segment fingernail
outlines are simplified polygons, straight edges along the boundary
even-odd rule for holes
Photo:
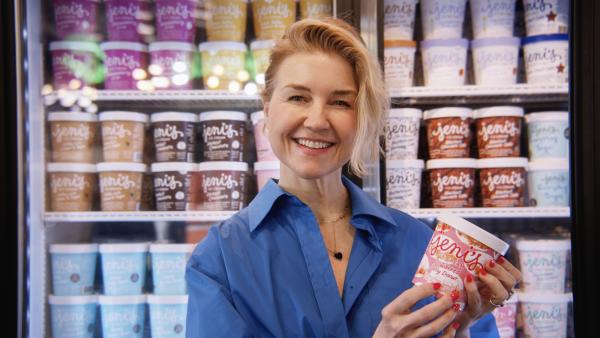
[[[452,301],[456,301],[460,296],[460,294],[457,290],[453,290],[450,295],[452,300]]]
[[[497,263],[500,264],[504,264],[505,260],[503,256],[499,256],[497,260]]]
[[[472,275],[468,274],[470,275],[467,275],[466,279],[467,283],[469,283],[473,282],[473,278]]]
[[[460,304],[456,303],[452,306],[452,307],[455,312],[459,312],[461,309],[461,308]]]
[[[458,322],[454,322],[452,325],[452,327],[455,329],[453,330],[458,330],[460,328],[460,324]]]
[[[432,283],[433,289],[435,290],[439,290],[441,287],[441,283],[437,282],[436,283]]]
[[[487,273],[485,269],[481,268],[480,270],[479,268],[479,275],[484,276],[488,275],[487,274]]]
[[[491,259],[488,263],[488,264],[490,268],[494,268],[495,266],[495,262],[492,260]]]

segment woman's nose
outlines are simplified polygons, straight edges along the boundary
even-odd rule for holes
[[[327,112],[326,105],[315,102],[308,108],[304,122],[304,126],[310,129],[317,130],[321,130],[330,128],[329,122],[327,118]]]

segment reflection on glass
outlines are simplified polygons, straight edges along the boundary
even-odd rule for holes
[[[230,82],[229,83],[228,88],[230,92],[236,92],[240,91],[241,87],[241,84],[237,81],[232,81]]]
[[[261,73],[256,75],[256,82],[260,85],[264,85],[265,83],[265,74],[263,73]]]
[[[65,95],[64,97],[60,98],[60,104],[64,107],[72,107],[75,103],[77,101],[77,97],[74,95]]]
[[[250,76],[249,72],[245,70],[240,70],[237,74],[237,79],[241,82],[245,82],[249,80]]]
[[[44,96],[49,95],[51,94],[53,90],[53,86],[51,84],[47,84],[42,87],[41,95],[42,94]]]
[[[146,71],[145,70],[140,68],[137,68],[133,70],[132,75],[133,79],[137,80],[139,80],[137,81],[146,79],[147,75]]]
[[[187,84],[189,81],[189,75],[185,74],[175,74],[177,75],[173,75],[171,79],[172,83],[178,86],[181,86]]]
[[[258,90],[258,88],[256,84],[252,82],[245,84],[244,90],[247,95],[252,95],[250,96],[257,94]]]
[[[155,88],[167,88],[170,84],[170,82],[168,78],[163,76],[156,76],[158,77],[153,77],[151,81]]]
[[[152,91],[154,90],[154,86],[151,81],[147,80],[140,80],[142,81],[138,81],[136,85],[139,90],[144,91]]]
[[[172,66],[173,70],[177,73],[183,73],[187,70],[187,66],[185,62],[181,61],[175,61]]]
[[[210,76],[207,80],[207,85],[210,89],[214,89],[218,87],[219,87],[220,81],[218,77],[216,76]]]
[[[95,112],[96,114],[98,110],[98,106],[96,104],[92,104],[86,108],[86,112],[94,114]]]
[[[149,73],[154,76],[158,76],[162,75],[163,71],[162,67],[160,65],[156,64],[151,64],[148,68]]]
[[[82,82],[78,79],[73,79],[69,81],[68,88],[71,90],[77,90],[81,88],[82,84]]]
[[[212,69],[212,73],[217,76],[221,76],[223,75],[225,71],[224,67],[220,64],[216,64]]]
[[[77,105],[81,107],[82,108],[86,108],[92,104],[92,100],[89,98],[85,96],[80,96],[77,101]]]

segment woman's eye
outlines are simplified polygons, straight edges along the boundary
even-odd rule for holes
[[[334,100],[334,105],[341,106],[349,108],[351,107],[350,103],[349,103],[346,101],[340,100],[336,100],[335,102]]]
[[[287,99],[290,101],[294,101],[299,102],[305,101],[304,97],[299,95],[293,95],[295,96],[291,96]]]

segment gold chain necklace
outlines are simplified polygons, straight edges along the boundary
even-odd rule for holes
[[[327,250],[331,253],[336,260],[340,261],[344,258],[342,252],[337,250],[336,236],[334,227],[332,227],[333,236],[334,242],[334,250],[329,249],[325,244]],[[344,211],[341,215],[332,220],[324,221],[320,221],[319,224],[335,223],[336,222],[346,217],[349,206],[350,205],[346,204]]]

